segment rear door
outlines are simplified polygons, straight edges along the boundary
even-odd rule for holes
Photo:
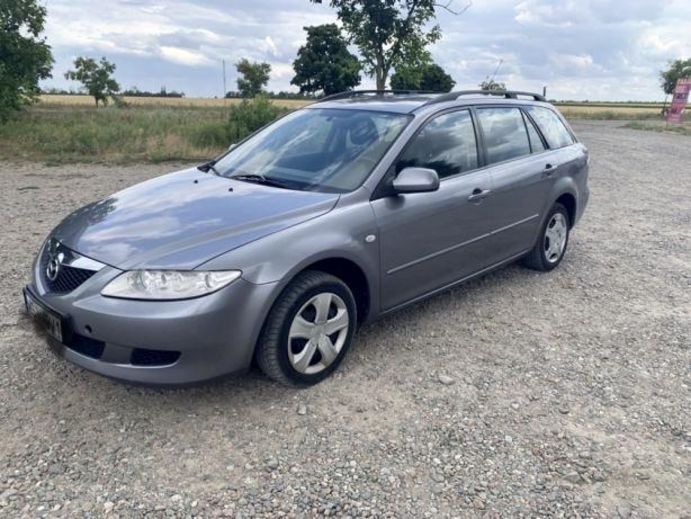
[[[491,181],[488,171],[478,169],[481,163],[474,122],[469,109],[463,109],[439,115],[427,123],[411,141],[398,160],[391,174],[392,178],[406,167],[424,167],[436,170],[441,179],[440,188],[436,192],[393,195],[373,200],[372,205],[379,229],[381,266],[381,298],[383,310],[387,310],[447,285],[484,267],[486,260],[482,247],[488,231],[489,220],[486,199],[491,190]]]
[[[555,183],[560,177],[570,177],[578,184],[584,187],[585,179],[583,175],[587,175],[587,155],[585,147],[580,144],[557,112],[545,106],[530,105],[523,108],[525,113],[540,131],[550,151],[545,154],[545,162],[551,166],[549,178]],[[543,211],[548,211],[555,200],[548,199],[544,201]]]
[[[488,164],[493,186],[492,196],[487,200],[492,233],[487,242],[486,253],[491,263],[497,263],[520,254],[532,247],[540,224],[545,202],[551,191],[557,166],[542,137],[533,124],[518,106],[492,106],[475,108],[484,141],[485,159]]]

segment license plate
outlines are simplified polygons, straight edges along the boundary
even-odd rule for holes
[[[63,342],[63,335],[62,318],[57,314],[38,301],[28,291],[24,291],[24,295],[27,314],[51,337],[61,343]]]

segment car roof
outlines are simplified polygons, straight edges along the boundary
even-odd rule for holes
[[[327,97],[305,108],[334,109],[349,109],[388,112],[393,113],[408,114],[424,107],[429,107],[437,110],[452,106],[479,104],[498,103],[505,104],[546,104],[544,98],[538,94],[522,92],[504,91],[487,92],[477,91],[463,91],[447,93],[401,93],[393,91],[354,91]],[[532,99],[519,99],[519,96],[529,97]]]

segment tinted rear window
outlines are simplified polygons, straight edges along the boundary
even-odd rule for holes
[[[547,108],[535,106],[530,106],[526,108],[528,112],[536,122],[551,149],[556,149],[571,145],[574,141],[571,135],[555,112]]]
[[[489,164],[505,161],[531,154],[531,150],[527,132],[520,109],[516,108],[479,108],[477,112],[483,131],[487,154],[487,160]]]

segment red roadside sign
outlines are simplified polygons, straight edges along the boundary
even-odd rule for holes
[[[689,92],[691,92],[691,78],[682,78],[677,81],[670,108],[667,115],[667,123],[681,123],[683,120],[684,113],[689,97]]]

